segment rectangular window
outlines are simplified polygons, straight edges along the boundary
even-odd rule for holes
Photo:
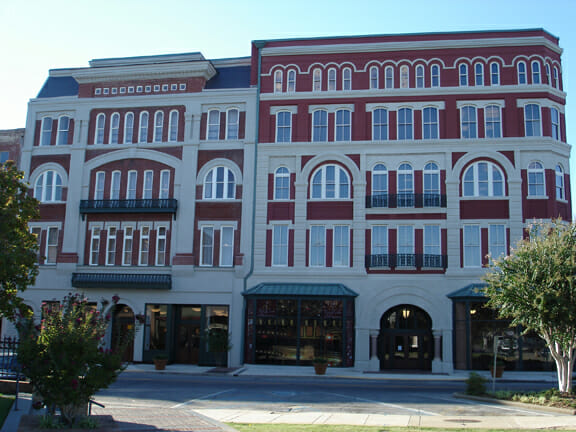
[[[499,85],[500,83],[500,78],[499,67],[498,63],[491,63],[490,68],[491,81],[491,85]]]
[[[484,111],[485,123],[485,138],[500,138],[502,135],[501,114],[501,110],[499,106],[493,105],[485,107]]]
[[[239,111],[236,109],[230,109],[227,113],[227,119],[226,140],[237,140],[239,135]]]
[[[108,230],[107,246],[106,259],[106,265],[111,266],[115,265],[116,247],[116,241],[117,227],[109,227]]]
[[[92,229],[91,241],[89,265],[94,266],[98,265],[99,258],[100,244],[100,237],[101,229],[96,227]]]
[[[97,172],[96,175],[95,182],[95,186],[94,199],[97,200],[103,200],[104,198],[105,173],[103,172]]]
[[[148,139],[148,128],[149,114],[145,111],[140,114],[139,131],[139,135],[138,139],[139,143],[146,143]]]
[[[159,198],[162,199],[168,199],[170,195],[170,171],[166,170],[162,170],[160,174],[160,183]]]
[[[234,228],[230,226],[222,226],[220,234],[220,258],[219,263],[221,267],[233,267],[234,249]]]
[[[53,119],[50,117],[44,117],[42,120],[41,127],[41,131],[40,146],[49,146],[51,142],[51,138],[52,130]]]
[[[477,138],[477,123],[476,108],[471,106],[465,106],[461,108],[461,134],[462,138]]]
[[[139,266],[147,266],[149,259],[149,249],[150,231],[150,227],[142,226],[140,232],[140,237],[139,260]]]
[[[336,70],[334,69],[329,69],[328,72],[328,91],[335,91],[336,89]]]
[[[153,171],[149,170],[148,170],[144,172],[143,192],[142,197],[144,199],[152,199],[153,181]]]
[[[37,244],[37,260],[39,261],[42,255],[40,251],[41,234],[42,230],[41,227],[30,227],[30,232],[35,236]]]
[[[207,136],[207,140],[219,140],[220,130],[220,111],[216,110],[210,110],[208,113]]]
[[[312,91],[317,92],[321,91],[321,83],[322,73],[321,69],[314,69],[313,74],[313,82]]]
[[[553,139],[560,140],[560,121],[559,112],[556,108],[552,108],[550,109],[551,119],[551,135]]]
[[[398,121],[397,119],[398,127],[398,140],[411,140],[413,137],[413,118],[412,109],[408,108],[402,108],[398,110]]]
[[[284,267],[288,265],[288,225],[274,225],[272,235],[272,265],[275,266],[284,266]]]
[[[463,247],[464,267],[481,267],[481,252],[480,229],[479,225],[465,225],[463,231]]]
[[[489,225],[489,253],[492,258],[496,259],[506,254],[506,232],[505,225],[497,224]]]
[[[525,130],[525,136],[541,136],[541,123],[540,106],[536,104],[527,104],[524,108]]]
[[[59,118],[58,125],[57,141],[57,145],[64,145],[68,144],[70,124],[70,117],[64,116]]]
[[[475,67],[475,86],[483,86],[484,84],[484,68],[482,64],[481,63],[477,63],[474,67]]]
[[[348,267],[350,264],[350,235],[349,226],[335,225],[333,231],[333,267]]]
[[[398,252],[397,257],[397,266],[402,267],[411,267],[415,266],[414,243],[414,227],[406,225],[399,225],[398,228],[398,241],[397,248]]]
[[[166,258],[167,236],[167,229],[164,225],[157,228],[156,251],[156,266],[162,266],[166,265]]]
[[[133,227],[125,227],[124,231],[123,248],[123,260],[122,265],[127,266],[132,265],[133,237],[133,233],[134,231]]]
[[[371,252],[374,255],[388,255],[388,226],[372,226]],[[387,262],[385,265],[388,266]]]
[[[428,107],[423,109],[423,139],[438,139],[438,109],[433,107]]]
[[[376,141],[388,140],[388,111],[385,109],[375,109],[372,114],[373,134],[372,139]]]
[[[296,71],[294,70],[290,70],[288,71],[287,82],[287,92],[293,92],[295,91],[296,79]]]
[[[112,200],[116,200],[120,199],[120,192],[121,176],[121,172],[119,171],[113,171],[112,173],[111,182],[110,199]]]
[[[137,172],[135,171],[129,171],[128,174],[127,180],[126,199],[136,199],[137,177]]]
[[[213,227],[209,226],[204,226],[201,230],[201,247],[200,266],[213,266],[214,240],[214,231]]]
[[[440,226],[436,225],[424,225],[423,242],[423,267],[434,268],[442,268],[441,244]]]
[[[282,111],[277,113],[276,118],[276,142],[291,142],[292,128],[292,113],[287,111]]]
[[[336,120],[335,125],[336,129],[335,138],[336,141],[350,141],[351,137],[351,112],[348,110],[337,110],[336,113]]]
[[[328,115],[327,111],[323,110],[315,110],[312,115],[313,124],[312,139],[313,142],[326,142],[328,139]]]
[[[57,260],[58,246],[59,229],[56,227],[49,227],[47,231],[46,257],[45,264],[55,264]]]
[[[310,252],[309,263],[311,267],[324,267],[326,263],[326,228],[323,226],[312,226],[310,229]]]

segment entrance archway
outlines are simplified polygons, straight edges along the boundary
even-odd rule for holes
[[[134,313],[129,306],[123,304],[119,304],[114,307],[113,313],[111,346],[116,347],[127,333],[133,331],[135,319]],[[133,362],[134,346],[133,338],[127,345],[122,358],[123,362]]]
[[[403,304],[393,307],[383,314],[380,323],[379,348],[380,370],[397,369],[431,370],[431,364],[434,357],[434,344],[432,330],[432,322],[430,316],[423,310],[415,306]]]

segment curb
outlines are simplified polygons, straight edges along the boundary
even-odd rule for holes
[[[547,412],[559,413],[567,415],[576,415],[576,409],[540,405],[527,403],[516,401],[503,400],[487,397],[469,395],[461,393],[454,393],[452,397],[459,399],[464,399],[477,401],[488,402],[501,405],[506,405]]]

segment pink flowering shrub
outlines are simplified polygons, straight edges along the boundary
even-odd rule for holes
[[[86,414],[87,403],[95,393],[113,383],[123,369],[122,356],[129,343],[133,338],[133,332],[119,336],[119,346],[104,350],[103,341],[110,317],[103,317],[93,304],[89,304],[86,298],[78,294],[68,294],[59,306],[46,309],[40,325],[34,326],[32,320],[23,320],[19,322],[20,342],[18,356],[23,372],[30,380],[36,393],[40,395],[52,415],[57,410],[61,413],[60,422],[70,425]]]

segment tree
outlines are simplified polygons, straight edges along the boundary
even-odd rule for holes
[[[20,310],[24,311],[22,299],[18,295],[18,291],[24,291],[28,285],[33,284],[38,273],[37,262],[37,238],[29,231],[28,222],[39,217],[38,201],[28,194],[28,187],[23,181],[23,173],[16,168],[13,162],[9,161],[4,164],[0,164],[0,315],[13,319],[16,313]]]
[[[509,255],[492,260],[491,271],[484,277],[488,285],[484,292],[489,298],[488,306],[497,310],[500,317],[511,319],[512,325],[521,325],[525,331],[533,330],[545,341],[557,367],[558,383],[560,392],[571,392],[576,342],[576,225],[557,220],[550,223],[535,223],[528,228],[529,238],[521,239]]]

